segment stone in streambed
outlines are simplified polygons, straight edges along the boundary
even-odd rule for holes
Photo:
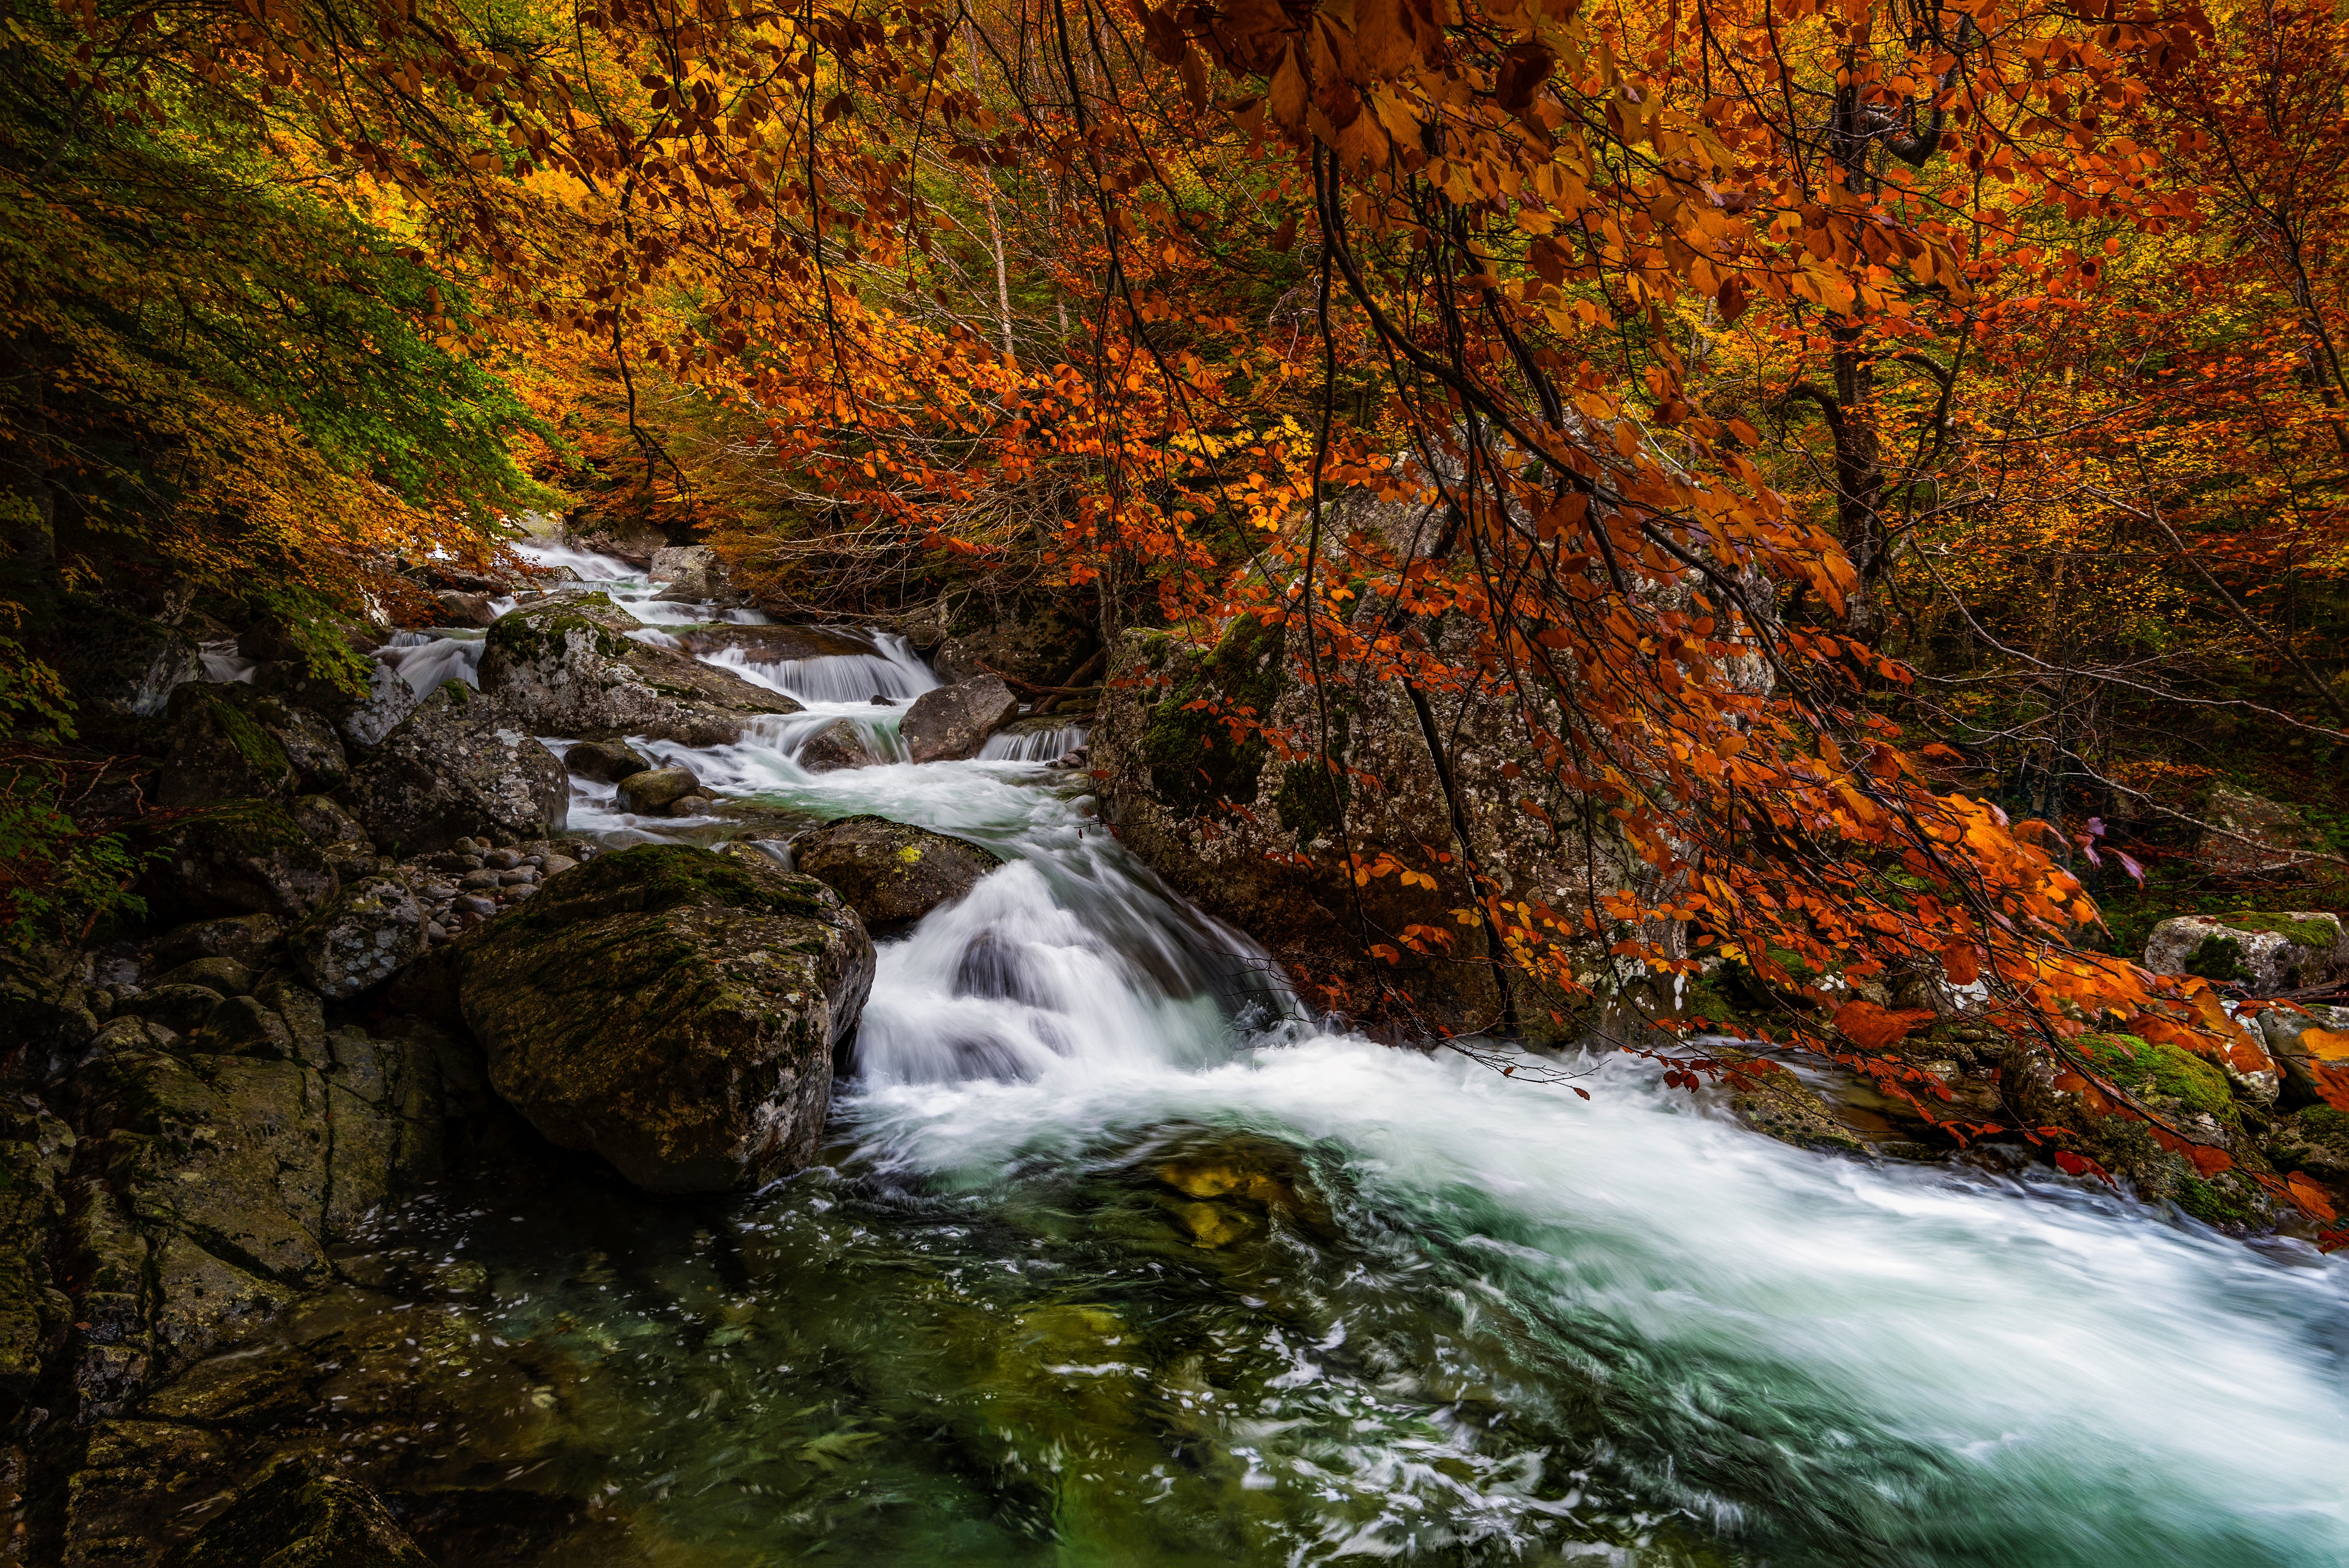
[[[981,876],[1003,864],[1001,857],[976,844],[877,816],[861,815],[833,821],[802,834],[793,844],[793,862],[799,870],[827,883],[860,914],[873,930],[887,931],[911,924],[936,908],[968,892]]]
[[[811,772],[825,772],[868,767],[876,761],[857,727],[843,717],[825,725],[802,741],[794,758],[801,767]]]
[[[1019,714],[1019,701],[1001,679],[990,674],[923,693],[915,699],[902,724],[901,734],[914,763],[964,758],[975,756],[988,737]]]
[[[677,819],[689,819],[706,815],[714,810],[716,803],[711,798],[698,794],[689,794],[669,803],[666,810],[666,815]]]
[[[234,959],[251,970],[260,966],[263,959],[278,945],[284,933],[279,922],[265,913],[190,923],[175,928],[156,942],[150,954],[150,963],[164,971],[200,958],[218,956]]]
[[[623,741],[581,741],[565,753],[564,762],[570,775],[615,785],[630,776],[651,769],[652,763]]]
[[[624,809],[638,815],[660,813],[674,802],[699,792],[699,781],[690,769],[680,766],[670,766],[633,774],[619,781],[619,799]]]
[[[481,691],[507,705],[532,733],[608,738],[626,735],[652,737],[695,747],[735,743],[751,719],[801,711],[795,701],[674,649],[654,646],[629,634],[641,625],[602,593],[570,598],[502,617],[488,633],[479,675]]]
[[[873,980],[873,945],[855,913],[813,878],[784,872],[762,856],[650,844],[597,857],[548,882],[537,897],[448,949],[463,1019],[485,1048],[495,1089],[555,1144],[601,1154],[639,1187],[660,1193],[744,1190],[811,1161],[828,1111],[834,1049],[854,1027]]]

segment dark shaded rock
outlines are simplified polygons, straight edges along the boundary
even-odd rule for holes
[[[548,883],[540,897],[450,947],[464,1019],[487,1051],[491,1080],[500,1094],[555,1144],[599,1153],[646,1191],[684,1193],[742,1189],[804,1165],[813,1155],[828,1109],[833,1047],[854,1026],[873,979],[874,950],[858,917],[816,880],[784,872],[755,851],[728,856],[678,846],[644,846],[601,856]]]
[[[623,779],[618,785],[618,797],[623,808],[636,814],[655,814],[662,811],[673,802],[698,792],[699,781],[688,768],[670,766],[635,773]]]
[[[802,741],[794,757],[799,765],[812,772],[825,772],[871,766],[876,760],[855,725],[843,718],[830,722]]]
[[[560,830],[567,820],[569,786],[562,765],[508,710],[454,682],[444,684],[384,739],[353,778],[347,798],[376,846],[403,857],[448,848],[460,838],[482,837],[506,841],[539,840]]]
[[[427,914],[407,881],[396,876],[376,876],[348,888],[292,934],[291,945],[295,965],[305,980],[327,1000],[347,999],[383,983],[425,951]]]
[[[972,679],[925,692],[916,698],[902,723],[901,733],[913,762],[965,758],[975,755],[988,735],[1018,716],[1019,702],[1003,681],[992,675],[982,675]]]
[[[432,1564],[395,1521],[381,1499],[361,1483],[328,1473],[316,1472],[296,1460],[276,1465],[193,1539],[164,1557],[161,1568],[432,1568]]]
[[[793,843],[793,861],[798,870],[830,885],[876,932],[909,925],[940,905],[966,894],[980,877],[1004,863],[999,856],[977,844],[876,816],[862,815],[835,820],[801,835]]]
[[[205,986],[222,996],[248,995],[254,987],[250,967],[237,959],[226,956],[204,956],[181,964],[157,975],[149,985],[157,988],[181,985]]]
[[[8,1178],[0,1187],[0,1415],[36,1391],[44,1372],[62,1348],[72,1313],[71,1300],[57,1287],[50,1265],[52,1241],[66,1217],[61,1187],[69,1168],[76,1140],[67,1124],[36,1105],[0,1107],[0,1169]]]
[[[284,809],[267,801],[251,800],[209,807],[141,825],[140,838],[160,854],[148,865],[143,880],[153,909],[222,916],[260,913],[285,921],[301,919],[325,903],[336,892],[336,876],[316,846]]]
[[[167,758],[157,785],[157,803],[165,807],[202,806],[239,799],[285,799],[295,788],[298,777],[290,757],[275,738],[222,694],[228,689],[192,682],[171,692],[166,715],[171,733]]]
[[[508,705],[532,732],[602,739],[638,734],[697,747],[738,741],[747,722],[759,716],[800,711],[794,701],[676,650],[653,646],[628,635],[638,624],[604,595],[596,593],[510,614],[490,629],[480,671],[481,689]]]
[[[1038,685],[1061,684],[1099,645],[1093,627],[1064,603],[1050,600],[988,602],[983,594],[964,604],[954,616],[950,633],[936,647],[931,661],[940,678],[954,684],[993,673]],[[929,646],[916,627],[905,628],[917,646]]]
[[[151,1023],[159,1024],[182,1037],[202,1027],[223,999],[219,992],[199,985],[170,984],[145,988],[123,1004],[124,1011]]]
[[[569,748],[563,758],[567,771],[574,776],[615,784],[632,775],[648,770],[653,764],[622,740],[598,741],[582,741]]]
[[[201,681],[203,670],[198,639],[180,628],[136,615],[87,594],[60,595],[58,609],[74,634],[48,650],[78,701],[110,716],[150,717],[162,713],[171,693],[186,683]]]
[[[290,810],[298,826],[330,854],[338,851],[371,851],[372,846],[364,827],[341,802],[330,796],[314,794],[296,799]]]
[[[267,914],[256,914],[190,923],[174,928],[152,945],[149,962],[161,969],[170,969],[199,958],[218,957],[234,959],[250,970],[257,968],[282,940],[284,931],[278,921]]]

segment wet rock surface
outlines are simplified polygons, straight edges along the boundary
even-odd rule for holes
[[[598,1153],[647,1191],[705,1192],[737,1190],[804,1165],[812,1156],[830,1101],[833,1049],[856,1019],[873,979],[873,946],[855,913],[815,879],[784,872],[754,850],[728,856],[678,846],[648,846],[605,854],[554,882],[527,910],[508,914],[450,949],[463,1020],[482,1045],[496,1090],[556,1145]]]
[[[988,673],[968,680],[925,692],[915,699],[902,722],[901,735],[911,760],[917,763],[974,757],[988,736],[1018,716],[1019,703],[1001,679]]]
[[[846,719],[838,719],[822,727],[801,743],[796,758],[802,767],[812,772],[827,772],[870,766],[877,761],[856,727]]]
[[[759,716],[798,712],[798,703],[688,655],[631,636],[642,626],[603,594],[585,594],[506,615],[489,633],[480,672],[481,690],[504,703],[531,733],[595,739],[635,736],[667,739],[693,747],[731,743]]]
[[[142,879],[159,912],[222,916],[264,914],[282,921],[303,919],[330,900],[339,889],[336,874],[316,845],[283,807],[257,799],[203,807],[141,825],[141,839],[156,852]]]
[[[903,929],[943,904],[968,892],[981,876],[1003,864],[1001,858],[980,845],[871,814],[837,820],[803,833],[793,841],[793,864],[834,890],[876,934]]]

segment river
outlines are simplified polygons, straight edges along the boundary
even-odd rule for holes
[[[823,1166],[734,1203],[653,1204],[597,1181],[523,1192],[452,1181],[387,1222],[384,1249],[474,1261],[479,1321],[572,1368],[562,1421],[533,1430],[528,1483],[585,1496],[626,1529],[633,1561],[715,1568],[795,1563],[1249,1566],[1392,1560],[1433,1563],[2338,1564],[2349,1560],[2349,1271],[2296,1243],[2245,1243],[2062,1177],[1830,1157],[1774,1143],[1622,1057],[1578,1064],[1583,1090],[1329,1032],[1305,1017],[1256,945],[1171,896],[1097,820],[1084,782],[1039,754],[1082,737],[998,745],[994,758],[807,774],[792,758],[797,736],[846,716],[891,757],[903,700],[934,680],[904,646],[875,637],[872,655],[740,670],[808,701],[810,711],[685,758],[717,792],[827,818],[870,810],[982,841],[1011,862],[902,937],[885,942]],[[572,829],[616,841],[707,833],[708,825],[631,820],[582,785]],[[650,623],[688,619],[609,562],[594,573]]]

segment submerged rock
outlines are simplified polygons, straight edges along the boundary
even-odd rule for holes
[[[1005,862],[994,851],[958,839],[871,814],[835,820],[802,834],[793,843],[793,865],[833,889],[876,932],[900,928],[921,919],[934,909],[968,892],[979,878]]]
[[[635,734],[699,747],[733,743],[753,717],[801,711],[794,700],[672,649],[655,646],[630,635],[639,624],[602,593],[574,597],[504,616],[489,632],[479,674],[481,689],[507,705],[531,732],[603,739]]]
[[[2144,964],[2157,975],[2193,975],[2222,984],[2240,983],[2253,995],[2268,995],[2322,984],[2349,972],[2349,938],[2338,915],[2318,912],[2179,915],[2159,923],[2149,934]]]
[[[1019,715],[1019,701],[1001,679],[990,673],[926,692],[916,698],[902,723],[901,733],[912,761],[917,763],[974,757],[988,736]]]
[[[454,682],[442,686],[385,738],[351,781],[347,798],[375,844],[403,857],[447,848],[461,837],[485,837],[511,841],[543,839],[560,831],[567,820],[569,788],[563,764],[527,731],[512,712]]]
[[[160,854],[144,873],[146,886],[157,908],[215,916],[265,914],[285,922],[304,918],[326,903],[337,891],[337,876],[312,840],[282,807],[258,799],[218,805],[187,812],[146,829],[142,835]]]
[[[644,846],[598,857],[549,882],[540,896],[450,948],[463,1018],[487,1050],[492,1082],[501,1095],[556,1145],[599,1153],[646,1191],[677,1193],[740,1190],[805,1165],[812,1157],[829,1109],[833,1050],[854,1026],[874,977],[873,945],[855,913],[813,878],[784,872],[755,851],[727,855],[678,846]]]
[[[331,1473],[316,1472],[299,1460],[287,1460],[275,1466],[201,1532],[164,1558],[160,1568],[433,1568],[429,1561],[395,1521],[381,1498],[361,1483]]]

